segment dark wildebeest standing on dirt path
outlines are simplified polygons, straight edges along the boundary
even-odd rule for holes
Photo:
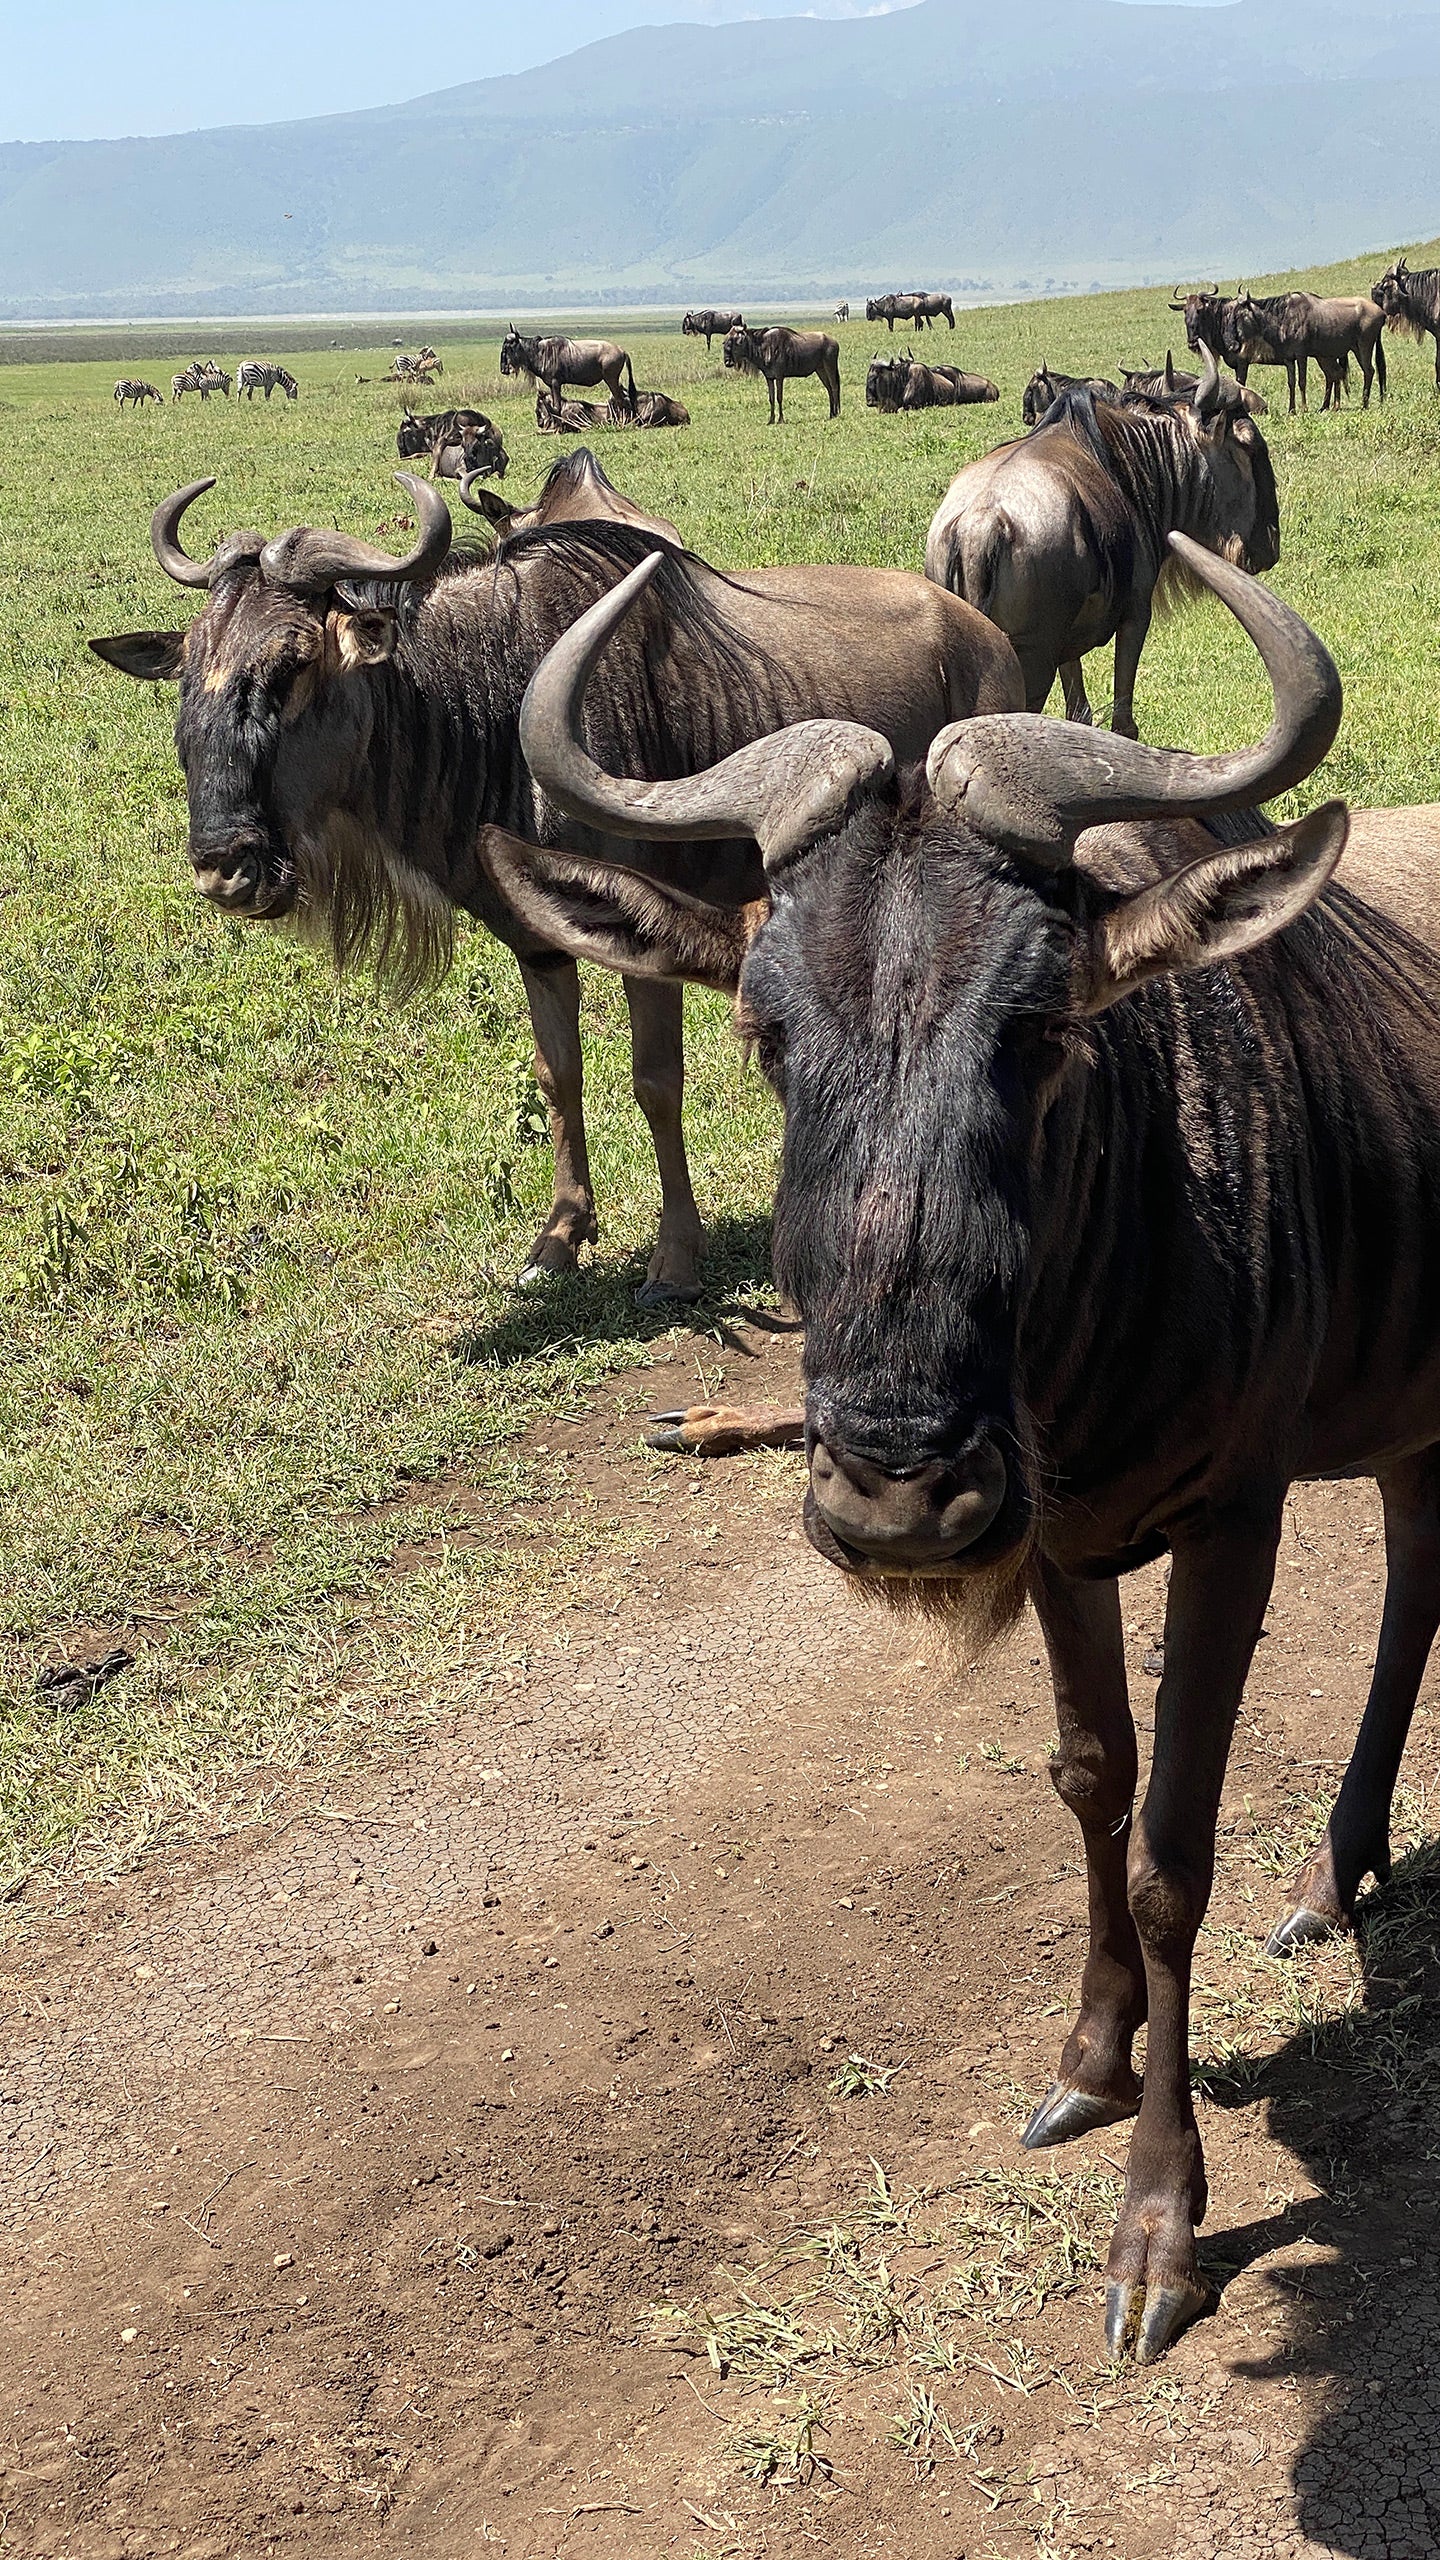
[[[769,398],[769,424],[782,423],[785,382],[815,375],[828,393],[830,418],[840,415],[839,343],[822,332],[802,332],[780,325],[761,331],[743,328],[730,331],[724,343],[725,366],[765,379]]]
[[[1364,408],[1370,405],[1373,384],[1377,381],[1382,404],[1387,394],[1387,372],[1383,341],[1384,313],[1369,297],[1319,297],[1298,293],[1259,299],[1243,292],[1229,307],[1226,332],[1233,342],[1235,371],[1242,382],[1252,362],[1285,367],[1290,388],[1290,409],[1294,411],[1297,373],[1302,402],[1306,401],[1306,365],[1313,359],[1326,382],[1322,410],[1338,407],[1352,356],[1362,372]]]
[[[743,325],[743,312],[737,311],[724,312],[711,309],[686,311],[682,320],[682,335],[704,336],[707,352],[710,352],[712,339],[717,336],[722,338],[732,329]]]
[[[399,987],[415,989],[444,971],[460,909],[485,922],[516,954],[527,991],[556,1147],[555,1202],[529,1257],[530,1272],[568,1269],[597,1231],[584,1133],[577,971],[495,884],[507,841],[545,842],[579,865],[595,842],[548,806],[526,770],[517,729],[523,691],[547,646],[656,541],[627,522],[554,522],[452,562],[450,514],[434,486],[401,474],[420,532],[405,561],[329,529],[231,533],[209,560],[190,561],[178,545],[181,516],[210,480],[179,490],[155,512],[152,540],[162,568],[209,599],[188,629],[104,641],[99,652],[132,676],[180,679],[177,744],[189,792],[191,860],[202,892],[233,916],[294,919],[346,965],[367,957]],[[865,718],[912,761],[956,712],[1019,704],[1020,674],[1002,634],[913,574],[856,568],[772,568],[728,578],[664,546],[660,595],[618,667],[615,710],[597,725],[596,745],[612,762],[665,777],[692,769],[800,717]],[[646,896],[638,890],[633,923],[637,970],[627,977],[635,1095],[652,1131],[663,1194],[660,1231],[643,1294],[652,1300],[696,1296],[703,1236],[682,1141],[683,990],[644,975]],[[680,849],[666,869],[681,890],[744,896],[764,885],[754,844],[736,841]]]
[[[586,677],[638,584],[616,589],[563,640],[526,703],[526,753],[549,795],[589,827],[682,834],[692,812],[753,830],[766,859],[770,896],[739,921],[739,1022],[786,1108],[774,1271],[804,1320],[810,1541],[873,1596],[952,1622],[960,1662],[1034,1598],[1049,1654],[1060,1737],[1050,1773],[1085,1838],[1091,1930],[1076,2019],[1024,2141],[1043,2148],[1138,2113],[1108,2265],[1106,2344],[1150,2362],[1208,2300],[1194,2239],[1208,2200],[1188,2054],[1191,1956],[1213,1881],[1218,1807],[1234,1720],[1270,1598],[1289,1485],[1299,1478],[1375,1474],[1385,1502],[1389,1588],[1370,1698],[1350,1770],[1276,1951],[1344,1918],[1366,1872],[1387,1873],[1389,1807],[1417,1691],[1440,1617],[1440,907],[1432,852],[1394,812],[1344,891],[1326,890],[1346,840],[1347,812],[1334,801],[1276,831],[1252,812],[1316,768],[1340,723],[1340,681],[1324,649],[1287,606],[1231,565],[1183,545],[1189,572],[1223,598],[1259,648],[1274,688],[1274,722],[1260,747],[1212,757],[1158,751],[1041,718],[968,719],[935,740],[921,787],[862,730],[791,730],[702,777],[641,792],[590,762],[579,725]],[[1168,1551],[1171,1564],[1150,1780],[1139,1807],[1118,1577]],[[657,893],[654,932],[676,966],[725,924]],[[621,917],[630,875],[588,866],[570,930],[596,946],[606,899]],[[1132,2067],[1133,2036],[1149,2020],[1143,2091]],[[566,886],[554,881],[551,930],[563,937]]]
[[[1434,268],[1412,271],[1402,255],[1371,289],[1371,299],[1382,311],[1388,328],[1411,336],[1422,343],[1428,335],[1435,341],[1435,383],[1440,389],[1440,269]]]
[[[153,400],[163,407],[163,394],[158,387],[139,378],[122,378],[114,385],[113,400],[120,407],[131,404],[138,409],[148,401]]]
[[[562,400],[565,386],[582,389],[606,386],[612,405],[634,404],[635,382],[629,353],[611,341],[573,341],[563,336],[523,336],[511,325],[501,346],[499,364],[503,376],[526,374],[546,387],[556,401]]]
[[[1095,401],[1086,391],[1067,392],[1030,435],[962,468],[940,505],[926,541],[926,573],[976,605],[1007,631],[1021,660],[1030,710],[1041,711],[1059,672],[1069,720],[1091,720],[1081,660],[1092,650],[1115,639],[1113,730],[1134,739],[1133,697],[1138,665],[1158,597],[1181,583],[1180,565],[1167,540],[1177,530],[1257,570],[1274,567],[1280,552],[1278,499],[1271,460],[1260,430],[1243,409],[1238,385],[1222,383],[1210,354],[1193,406],[1135,409]]]

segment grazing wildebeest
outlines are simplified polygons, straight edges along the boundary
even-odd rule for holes
[[[119,407],[130,403],[137,409],[149,400],[153,400],[159,405],[164,405],[162,392],[158,387],[139,378],[122,378],[114,385],[113,400]]]
[[[179,546],[180,519],[210,480],[179,490],[155,512],[152,542],[163,569],[209,599],[188,630],[132,635],[96,644],[111,663],[140,678],[180,678],[177,745],[189,792],[191,858],[201,891],[233,916],[294,919],[345,965],[367,957],[399,987],[414,989],[443,972],[461,909],[484,921],[517,955],[529,1000],[556,1146],[555,1202],[528,1259],[531,1272],[568,1269],[597,1229],[585,1146],[576,970],[495,884],[507,841],[533,838],[582,861],[594,841],[550,808],[527,774],[517,727],[524,690],[546,648],[592,600],[656,545],[656,536],[624,522],[553,522],[450,561],[450,513],[434,485],[400,474],[419,526],[414,551],[399,562],[365,542],[324,528],[232,533],[208,560],[190,561]],[[695,768],[798,717],[865,718],[913,760],[956,712],[1017,706],[1023,688],[1009,643],[968,608],[908,573],[851,568],[772,568],[727,578],[665,544],[661,595],[619,672],[624,698],[595,741],[610,760],[667,776]],[[643,900],[635,921],[637,971],[628,981],[636,1097],[653,1133],[662,1191],[660,1231],[643,1294],[652,1299],[695,1296],[703,1237],[682,1141],[683,990],[643,976]],[[680,885],[761,883],[754,844],[732,841],[677,852],[669,875]]]
[[[1322,410],[1338,407],[1351,356],[1356,360],[1363,378],[1363,406],[1369,408],[1373,383],[1378,382],[1381,403],[1386,398],[1387,372],[1383,342],[1384,312],[1367,297],[1316,297],[1301,292],[1259,299],[1242,292],[1229,307],[1226,327],[1234,342],[1236,374],[1241,378],[1253,362],[1285,367],[1293,414],[1297,372],[1302,403],[1306,401],[1307,362],[1316,361],[1326,382]]]
[[[172,377],[171,393],[173,402],[177,402],[189,391],[197,391],[204,403],[212,390],[219,390],[228,401],[233,378],[213,360],[196,360]]]
[[[1339,726],[1341,685],[1326,651],[1289,608],[1234,567],[1181,542],[1190,573],[1222,597],[1258,647],[1273,686],[1274,722],[1261,746],[1210,757],[1147,749],[1032,717],[964,720],[934,741],[923,778],[899,773],[865,730],[793,730],[690,781],[643,786],[596,769],[579,727],[585,682],[645,568],[582,617],[532,686],[523,724],[533,772],[578,822],[632,839],[704,820],[752,829],[767,861],[768,897],[712,915],[654,889],[651,932],[674,968],[730,933],[743,1030],[786,1110],[774,1243],[775,1276],[805,1321],[807,1532],[818,1552],[874,1598],[949,1621],[960,1661],[1034,1599],[1049,1655],[1060,1735],[1051,1774],[1085,1839],[1091,1934],[1074,2026],[1023,2140],[1038,2149],[1138,2114],[1108,2265],[1106,2344],[1149,2363],[1207,2302],[1194,2241],[1208,2198],[1188,2064],[1190,1960],[1213,1880],[1217,1813],[1232,1729],[1271,1590],[1288,1488],[1298,1478],[1375,1474],[1384,1496],[1389,1584],[1370,1704],[1325,1840],[1307,1864],[1276,1950],[1345,1919],[1365,1873],[1387,1874],[1390,1797],[1440,1607],[1440,920],[1432,849],[1392,812],[1375,857],[1330,888],[1349,822],[1335,801],[1278,830],[1252,812],[1315,769]],[[1150,1780],[1139,1807],[1118,1578],[1168,1550],[1171,1563]],[[550,866],[551,931],[622,941],[633,874],[589,863],[572,887]],[[1143,2090],[1132,2068],[1133,2036],[1149,2020]],[[597,722],[609,671],[592,679],[586,725]]]
[[[424,416],[407,411],[397,432],[397,451],[401,460],[431,459],[431,478],[459,480],[463,476],[504,478],[509,462],[501,434],[487,415],[476,410],[463,408]]]
[[[836,321],[843,324],[847,324],[850,317],[850,303],[846,300],[836,304],[834,315]]]
[[[724,359],[726,366],[765,380],[769,397],[769,424],[783,423],[784,384],[789,380],[816,376],[828,393],[830,418],[840,415],[839,343],[822,332],[801,332],[785,326],[774,326],[761,331],[743,328],[730,331],[724,342]]]
[[[1381,309],[1388,327],[1423,342],[1427,336],[1434,338],[1436,386],[1440,389],[1440,269],[1411,270],[1405,257],[1401,255],[1371,289],[1371,299]]]
[[[1261,430],[1242,409],[1239,386],[1222,382],[1209,352],[1193,405],[1135,409],[1097,401],[1085,390],[1066,393],[1030,435],[962,468],[937,510],[927,541],[925,573],[975,604],[1007,631],[1020,658],[1030,710],[1040,711],[1059,672],[1069,720],[1091,720],[1081,661],[1091,650],[1115,639],[1113,730],[1135,739],[1133,700],[1137,669],[1162,579],[1161,602],[1177,586],[1178,565],[1167,538],[1177,530],[1257,571],[1273,567],[1280,556],[1279,508],[1273,469]]]
[[[237,399],[242,393],[249,401],[257,390],[262,390],[267,403],[278,386],[290,402],[298,400],[299,386],[295,377],[283,366],[245,359],[239,366],[236,381]]]
[[[1036,425],[1063,394],[1072,391],[1084,391],[1097,401],[1117,401],[1120,395],[1117,384],[1105,379],[1072,377],[1055,372],[1043,363],[1032,376],[1022,396],[1022,421],[1027,428]]]
[[[733,328],[743,326],[743,313],[739,310],[727,312],[710,309],[685,312],[682,321],[682,334],[704,337],[708,354],[713,337],[723,337]]]
[[[558,403],[566,386],[583,389],[605,385],[615,408],[635,399],[635,382],[629,353],[611,341],[575,341],[559,336],[522,336],[511,323],[501,347],[499,361],[501,374],[509,376],[524,374],[545,385]]]

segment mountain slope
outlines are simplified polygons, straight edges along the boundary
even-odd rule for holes
[[[1363,13],[1344,0],[1239,0],[1227,9],[1129,6],[1091,0],[924,0],[888,17],[646,29],[597,44],[539,71],[438,92],[400,107],[290,125],[231,128],[155,140],[0,147],[0,312],[9,317],[639,301],[717,294],[781,300],[919,279],[1011,291],[1336,256],[1357,239],[1412,236],[1435,228],[1433,131],[1440,104],[1440,6],[1384,5]]]

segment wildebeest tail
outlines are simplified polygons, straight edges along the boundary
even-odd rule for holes
[[[1384,336],[1383,329],[1376,335],[1374,349],[1374,363],[1380,396],[1383,402],[1387,391],[1387,367],[1384,346]]]
[[[628,390],[628,397],[630,405],[633,410],[637,401],[637,392],[633,368],[630,357],[627,351],[625,358],[625,366]]]
[[[975,532],[963,531],[955,559],[955,573],[951,582],[955,593],[989,619],[998,583],[1001,562],[1015,542],[1015,530],[1004,510],[998,510]]]

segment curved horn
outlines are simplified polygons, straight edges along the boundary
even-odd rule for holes
[[[190,588],[207,587],[219,552],[203,563],[190,559],[179,546],[178,528],[181,517],[193,501],[216,485],[215,477],[209,476],[176,490],[154,510],[151,526],[152,545],[159,565],[177,583]]]
[[[448,507],[437,488],[406,471],[391,476],[410,496],[419,520],[419,538],[413,551],[400,560],[359,539],[326,529],[294,528],[266,544],[260,555],[261,572],[271,584],[307,591],[324,590],[341,579],[372,578],[396,583],[431,576],[449,550],[453,530]]]
[[[1169,544],[1196,578],[1220,597],[1255,643],[1269,674],[1275,706],[1271,726],[1259,746],[1209,758],[1157,748],[1037,714],[1003,714],[973,718],[939,733],[927,759],[927,777],[937,802],[1012,851],[1056,869],[1071,860],[1075,838],[1086,828],[1130,819],[1215,814],[1261,804],[1303,780],[1324,759],[1338,730],[1343,704],[1340,676],[1326,648],[1295,612],[1258,581],[1181,534],[1171,533]]]
[[[1192,398],[1192,404],[1197,417],[1203,419],[1214,416],[1227,406],[1220,378],[1219,367],[1212,348],[1207,344],[1201,350],[1202,369],[1198,384]]]
[[[768,867],[783,862],[838,826],[856,794],[888,778],[895,768],[892,749],[877,732],[849,721],[808,720],[744,746],[705,771],[685,779],[651,782],[611,776],[592,761],[580,732],[585,684],[608,640],[663,564],[664,553],[652,553],[592,605],[552,647],[529,684],[520,717],[521,750],[534,778],[561,809],[603,833],[662,840],[754,838]]]

